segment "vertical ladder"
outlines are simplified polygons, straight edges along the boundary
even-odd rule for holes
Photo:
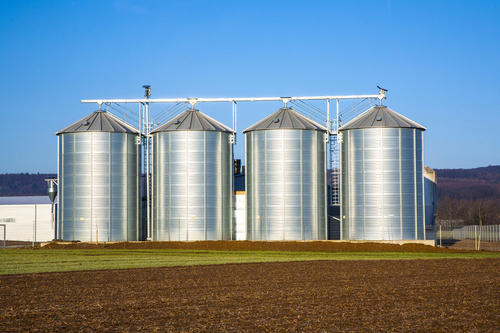
[[[340,166],[339,145],[337,141],[337,135],[335,130],[335,134],[331,134],[329,138],[329,162],[328,167],[330,174],[329,173],[330,196],[330,205],[340,205]]]

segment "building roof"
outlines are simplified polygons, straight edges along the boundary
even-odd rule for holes
[[[152,131],[151,133],[172,131],[211,131],[228,132],[232,133],[235,131],[203,113],[196,109],[190,109],[183,112],[159,127]]]
[[[424,166],[424,169],[423,176],[428,179],[434,182],[435,184],[437,181],[436,172],[432,169],[430,167]]]
[[[255,124],[244,130],[243,133],[251,131],[261,130],[284,129],[296,129],[311,130],[328,131],[325,127],[317,123],[302,115],[296,111],[291,108],[284,107]]]
[[[0,205],[21,205],[42,204],[51,204],[51,202],[48,196],[11,196],[7,197],[0,197]]]
[[[138,132],[135,128],[108,112],[104,111],[96,111],[91,114],[72,124],[67,127],[56,133],[57,135],[62,134],[68,133],[89,132],[109,132],[130,133],[137,134]]]
[[[356,129],[380,127],[385,128],[415,128],[425,130],[426,128],[419,124],[390,109],[385,106],[374,106],[355,118],[348,122],[339,129],[341,130]]]

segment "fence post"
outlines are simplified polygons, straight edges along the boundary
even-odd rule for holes
[[[32,246],[35,247],[36,240],[37,224],[37,206],[35,203],[34,208],[34,212],[33,229],[33,241]]]
[[[474,247],[476,251],[477,249],[477,227],[478,226],[474,225]]]
[[[439,246],[442,247],[442,227],[443,226],[439,225]]]
[[[6,248],[6,224],[0,224],[0,226],[4,227],[3,228],[3,247]]]

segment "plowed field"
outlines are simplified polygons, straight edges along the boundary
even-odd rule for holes
[[[218,265],[106,271],[96,271],[15,275],[0,276],[0,332],[33,330],[54,331],[100,331],[104,330],[123,331],[365,331],[450,331],[500,331],[500,259],[457,260],[444,259],[440,260],[377,261],[325,261]]]

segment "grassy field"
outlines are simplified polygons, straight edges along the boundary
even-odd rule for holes
[[[336,252],[332,253],[310,252],[247,251],[177,250],[165,249],[143,250],[79,249],[65,250],[26,249],[6,249],[0,251],[0,275],[51,272],[119,269],[180,266],[238,263],[279,262],[321,260],[393,260],[416,259],[449,259],[453,258],[464,259],[500,258],[500,253],[490,252],[445,253],[391,252]]]

